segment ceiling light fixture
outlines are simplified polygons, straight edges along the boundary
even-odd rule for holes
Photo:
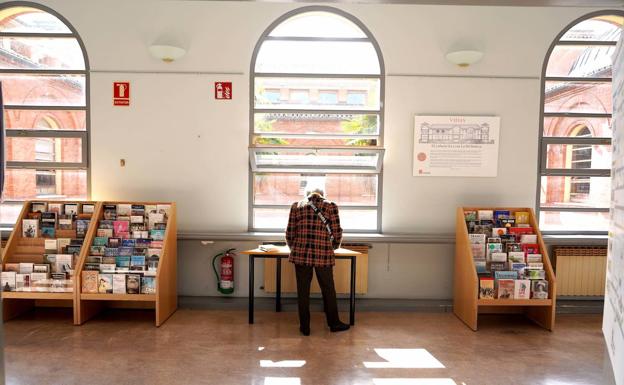
[[[446,60],[461,67],[466,67],[477,62],[481,60],[484,54],[480,51],[474,50],[458,50],[446,54]]]

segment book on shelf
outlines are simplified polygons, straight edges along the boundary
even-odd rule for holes
[[[33,273],[44,273],[46,274],[50,272],[51,268],[50,269],[50,264],[46,263],[41,263],[43,264],[34,264],[33,267]]]
[[[16,287],[16,275],[17,273],[13,271],[4,271],[0,273],[0,282],[2,286],[2,291],[15,291]]]
[[[61,254],[65,253],[66,249],[70,244],[71,246],[71,239],[69,238],[57,238],[57,253]]]
[[[114,274],[113,277],[113,293],[116,294],[126,294],[126,275],[124,274]]]
[[[490,261],[493,262],[506,262],[508,258],[508,257],[507,253],[503,252],[494,252],[490,254]]]
[[[103,263],[99,265],[100,271],[103,273],[114,273],[116,270],[116,264],[113,264]]]
[[[544,280],[545,278],[545,271],[543,270],[527,269],[525,270],[526,276],[527,278],[533,280]]]
[[[537,263],[537,262],[541,263],[543,262],[542,255],[540,254],[527,254],[526,259],[527,259],[527,263]]]
[[[43,227],[43,225],[40,229],[41,237],[44,238],[55,238],[55,236],[56,232],[54,227]]]
[[[155,277],[143,276],[141,278],[141,294],[155,294],[156,292],[156,281]]]
[[[479,298],[484,299],[494,299],[495,290],[494,289],[494,279],[490,277],[484,277],[479,279]]]
[[[525,254],[538,254],[540,253],[540,249],[538,244],[532,243],[521,243],[521,245],[522,249]]]
[[[531,287],[530,280],[519,279],[514,281],[514,291],[513,298],[516,299],[530,299],[530,293]]]
[[[27,238],[34,238],[38,236],[39,224],[39,220],[37,219],[23,219],[22,224],[22,237]]]
[[[514,292],[515,288],[515,279],[496,279],[497,293],[497,298],[502,299],[513,299]]]
[[[76,221],[76,236],[79,238],[84,238],[88,229],[90,221],[90,220],[83,219],[79,219],[77,220]]]
[[[56,239],[46,239],[44,242],[44,253],[53,254],[58,252],[58,240]]]
[[[90,204],[84,203],[86,204],[82,204],[82,213],[85,214],[93,214],[95,209],[95,205],[94,204]]]
[[[486,239],[486,235],[484,234],[469,234],[469,237],[470,243],[475,244],[485,244]]]
[[[84,270],[82,273],[82,293],[98,293],[98,275],[99,275],[98,271]]]
[[[47,203],[45,202],[33,202],[31,205],[31,212],[42,212],[40,213],[47,211]]]
[[[531,283],[531,297],[537,299],[548,299],[548,281],[546,280],[532,280]]]
[[[9,272],[14,272],[19,273],[20,268],[20,264],[18,263],[6,263],[4,269],[4,271]]]
[[[522,251],[512,251],[508,252],[508,258],[510,262],[517,263],[525,263],[525,253]]]
[[[65,203],[64,206],[64,214],[67,215],[77,215],[78,213],[78,204],[72,203]]]
[[[523,212],[517,211],[519,212],[515,212],[515,217],[517,225],[518,224],[530,224],[530,213],[528,212]]]
[[[165,234],[165,230],[149,230],[149,235],[151,239],[156,240],[164,240]]]
[[[128,274],[127,276],[127,280],[126,284],[127,294],[140,294],[141,292],[141,276],[138,274]]]
[[[515,280],[518,279],[518,272],[516,271],[511,270],[511,271],[498,270],[494,272],[494,277],[496,280],[507,279]]]
[[[525,244],[525,243],[530,244],[536,244],[537,242],[537,235],[535,234],[521,234],[520,237],[520,243]]]
[[[18,273],[23,274],[31,274],[34,270],[34,263],[22,262],[23,263],[19,263],[19,266]]]
[[[113,274],[99,274],[98,277],[98,292],[101,294],[112,294],[113,290]]]

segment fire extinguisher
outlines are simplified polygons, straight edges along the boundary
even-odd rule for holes
[[[213,257],[212,264],[216,277],[218,285],[217,288],[220,293],[225,294],[232,294],[234,291],[234,258],[235,254],[233,252],[236,248],[231,248],[224,252],[218,254]],[[218,257],[223,256],[220,261],[220,276],[215,265],[215,263]]]

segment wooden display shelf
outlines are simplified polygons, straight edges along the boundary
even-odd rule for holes
[[[67,201],[45,200],[25,201],[12,232],[2,253],[2,271],[5,271],[5,263],[42,263],[44,259],[44,248],[45,238],[40,237],[32,238],[22,238],[22,220],[26,219],[33,202],[60,203],[58,204],[77,203],[81,206],[78,212],[82,212],[82,204],[91,204],[95,206],[91,219],[94,217],[99,208],[99,203],[92,201]],[[77,281],[74,276],[74,285],[73,292],[2,292],[3,320],[6,321],[16,317],[36,306],[54,307],[60,305],[64,306],[69,305],[74,307],[77,293]],[[76,230],[64,230],[56,229],[55,238],[76,238]],[[92,220],[85,236],[85,242],[95,228]],[[83,245],[78,261],[82,260],[88,251]]]
[[[82,257],[76,269],[75,285],[76,289],[76,305],[74,309],[74,321],[75,325],[81,325],[107,307],[131,308],[135,307],[140,308],[149,302],[153,303],[152,307],[155,311],[155,325],[160,327],[177,309],[178,300],[177,293],[177,226],[176,205],[172,202],[141,202],[112,201],[108,202],[101,202],[99,209],[92,222],[93,230],[85,240],[83,250],[87,251]],[[165,204],[171,206],[164,237],[162,250],[156,275],[156,294],[101,294],[81,293],[82,286],[81,282],[82,273],[88,252],[97,233],[97,228],[101,219],[103,219],[104,211],[103,206],[110,204],[133,204],[150,205]]]
[[[21,299],[44,300],[74,300],[74,292],[2,292],[2,299]]]
[[[556,280],[546,248],[535,217],[534,211],[530,208],[486,207],[461,207],[457,209],[456,226],[456,246],[454,268],[454,291],[453,310],[456,316],[475,332],[478,328],[478,314],[483,313],[523,313],[534,322],[549,330],[554,331],[556,299]],[[539,299],[518,300],[510,299],[479,299],[479,281],[473,259],[464,212],[471,210],[507,210],[513,213],[518,211],[530,213],[530,224],[537,235],[539,247],[541,251],[546,278],[549,284],[549,299]]]
[[[157,300],[157,296],[154,294],[95,294],[81,293],[79,297],[83,300],[89,300],[122,301],[136,301],[153,302]]]
[[[501,299],[477,299],[477,305],[482,306],[552,306],[553,301],[550,299]]]

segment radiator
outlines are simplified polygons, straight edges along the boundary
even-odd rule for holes
[[[554,247],[556,279],[557,279],[557,296],[604,296],[605,288],[607,249],[606,247],[592,247],[575,246],[571,247]]]

